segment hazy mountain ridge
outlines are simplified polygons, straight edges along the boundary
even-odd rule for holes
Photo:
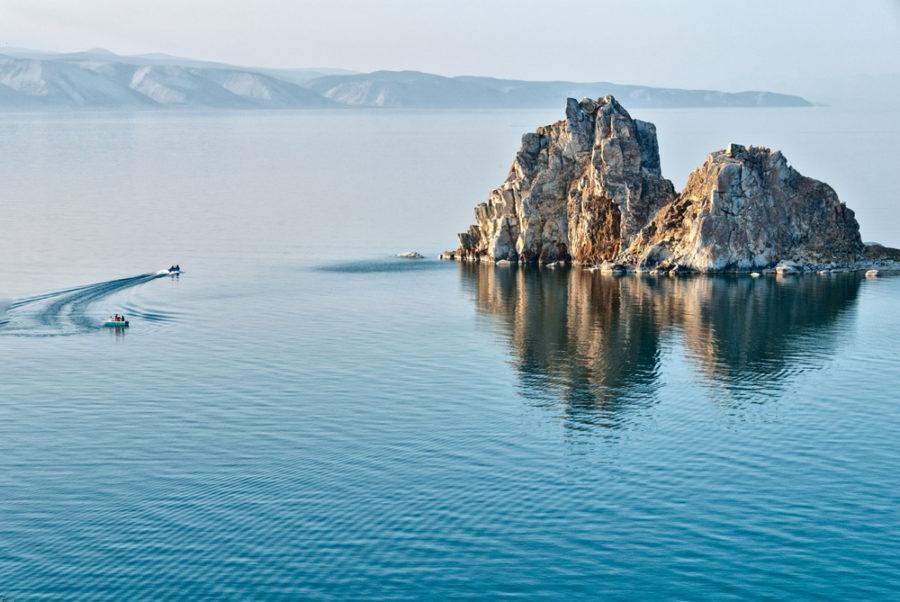
[[[276,109],[333,107],[335,103],[299,85],[255,70],[161,55],[121,57],[99,49],[81,53],[49,55],[19,51],[12,55],[0,55],[0,110],[134,110],[168,108],[197,109],[241,109],[264,108]],[[314,70],[313,77],[321,74],[321,70]]]
[[[609,83],[538,82],[469,76],[449,77],[413,71],[379,71],[363,75],[337,69],[285,69],[242,67],[159,54],[120,56],[103,49],[61,54],[7,48],[0,55],[0,110],[148,110],[164,108],[191,109],[287,109],[353,107],[398,108],[537,108],[556,107],[565,97],[598,97],[613,93],[635,107],[695,107],[810,106],[802,97],[766,92],[729,93],[707,90],[681,90]]]
[[[542,108],[559,106],[561,99],[569,97],[600,97],[611,94],[628,100],[630,105],[638,107],[768,107],[811,106],[809,102],[798,96],[761,91],[729,93],[711,90],[689,90],[595,82],[582,83],[563,81],[538,82],[471,76],[446,77],[414,71],[378,71],[369,74],[331,75],[312,80],[305,85],[340,104],[355,106],[407,108]]]

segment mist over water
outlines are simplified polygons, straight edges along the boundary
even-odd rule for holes
[[[436,261],[472,219],[472,207],[503,180],[523,132],[560,117],[556,112],[384,112],[178,115],[21,115],[1,117],[0,210],[7,226],[0,243],[0,430],[0,594],[21,599],[484,599],[516,594],[531,599],[746,598],[891,599],[897,589],[900,413],[897,408],[900,277],[615,277],[571,269],[499,267]],[[633,113],[658,124],[664,173],[680,187],[689,169],[729,141],[778,145],[801,172],[831,182],[860,218],[864,238],[900,245],[889,214],[894,182],[865,174],[889,172],[890,120],[819,109]],[[118,333],[99,324],[112,313],[126,314],[131,326]],[[175,262],[186,270],[178,279],[157,272]],[[428,256],[420,261],[393,256],[412,249]]]

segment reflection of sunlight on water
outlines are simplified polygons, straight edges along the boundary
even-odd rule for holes
[[[629,420],[628,414],[656,403],[663,386],[671,393],[681,387],[696,397],[697,387],[723,408],[740,409],[783,395],[800,375],[824,367],[845,333],[848,321],[840,318],[854,306],[861,282],[857,275],[827,278],[813,276],[788,279],[736,277],[686,277],[608,276],[573,268],[553,271],[537,268],[507,268],[478,264],[460,264],[462,284],[474,298],[477,308],[497,327],[492,332],[506,340],[524,397],[562,417],[571,428],[616,427]],[[689,378],[684,382],[664,364],[675,356]]]

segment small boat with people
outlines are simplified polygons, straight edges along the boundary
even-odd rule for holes
[[[177,265],[173,265],[169,268],[168,269],[168,273],[171,274],[180,274],[181,270],[180,266],[176,264]]]
[[[124,315],[115,314],[114,316],[107,319],[103,324],[106,327],[110,327],[123,328],[129,326],[129,322],[126,320]]]

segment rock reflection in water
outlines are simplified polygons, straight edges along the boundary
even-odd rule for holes
[[[684,381],[685,395],[697,394],[689,388],[699,386],[722,404],[763,402],[781,391],[792,375],[822,367],[842,334],[839,317],[854,305],[862,279],[855,275],[751,278],[719,276],[668,277],[600,275],[576,268],[551,269],[506,267],[465,263],[460,266],[463,285],[472,294],[479,310],[490,317],[508,343],[526,398],[563,412],[570,426],[604,425],[614,427],[626,418],[621,410],[650,405],[657,399],[659,387],[670,383],[665,370],[686,366],[691,373]],[[670,352],[678,357],[669,362],[663,358]]]

